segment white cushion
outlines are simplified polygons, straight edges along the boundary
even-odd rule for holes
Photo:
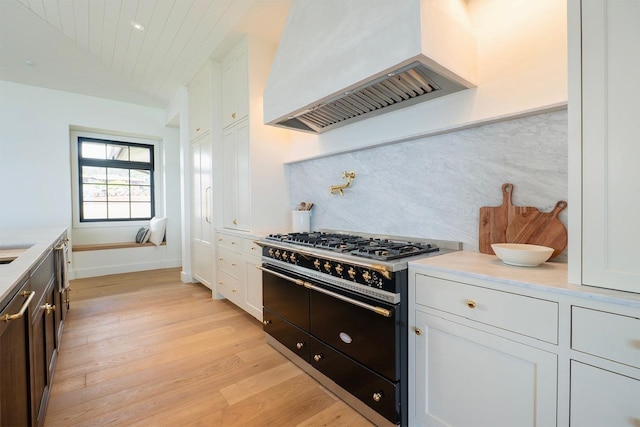
[[[164,238],[166,226],[167,219],[163,217],[161,218],[154,217],[150,221],[150,231],[151,231],[149,239],[150,242],[157,246],[160,245]]]

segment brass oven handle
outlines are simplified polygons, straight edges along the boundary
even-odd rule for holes
[[[13,315],[6,314],[1,318],[0,319],[5,321],[6,322],[17,319],[23,316],[31,301],[35,295],[35,291],[31,291],[28,297],[23,304],[18,312],[19,313],[11,314]],[[24,292],[23,295],[25,295]]]
[[[384,308],[371,305],[345,296],[314,285],[299,279],[295,279],[285,275],[260,266],[256,266],[258,269],[299,285],[333,297],[356,306],[369,310],[386,317],[390,317],[394,314],[392,311]]]

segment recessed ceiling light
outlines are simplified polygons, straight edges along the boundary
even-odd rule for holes
[[[131,22],[131,26],[135,29],[139,31],[143,31],[145,29],[144,25],[139,22],[132,20]]]

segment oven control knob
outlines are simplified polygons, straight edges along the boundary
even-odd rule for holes
[[[381,400],[384,396],[382,393],[383,392],[376,392],[374,393],[373,393],[372,397],[375,402],[380,402]]]
[[[269,256],[273,257],[274,256],[274,252],[273,248],[269,248],[268,252]]]
[[[327,261],[326,261],[323,267],[324,267],[325,270],[328,274],[331,270],[331,264]]]
[[[353,267],[349,267],[348,272],[349,277],[353,280],[356,276],[356,271]]]
[[[295,263],[297,260],[296,256],[293,252],[290,256],[290,261],[293,263]]]
[[[343,270],[343,266],[342,268],[341,264],[337,264],[335,267],[335,271],[341,276],[342,276]]]
[[[282,259],[285,261],[287,261],[289,256],[287,252],[285,251],[283,251],[282,255]]]
[[[314,265],[316,269],[320,269],[320,263],[319,259],[316,259],[313,264]]]
[[[279,259],[281,254],[279,250],[276,250],[275,254],[275,258]]]
[[[323,357],[323,355],[321,354],[315,354],[317,355],[313,355],[315,356],[313,357],[316,362],[319,362]]]
[[[365,282],[369,282],[371,280],[371,276],[369,272],[368,271],[364,271],[362,274],[362,278],[363,278]]]

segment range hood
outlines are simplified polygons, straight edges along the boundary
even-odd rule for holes
[[[266,124],[315,133],[321,133],[349,123],[475,86],[476,80],[477,45],[464,0],[293,0],[264,93],[264,120]]]

